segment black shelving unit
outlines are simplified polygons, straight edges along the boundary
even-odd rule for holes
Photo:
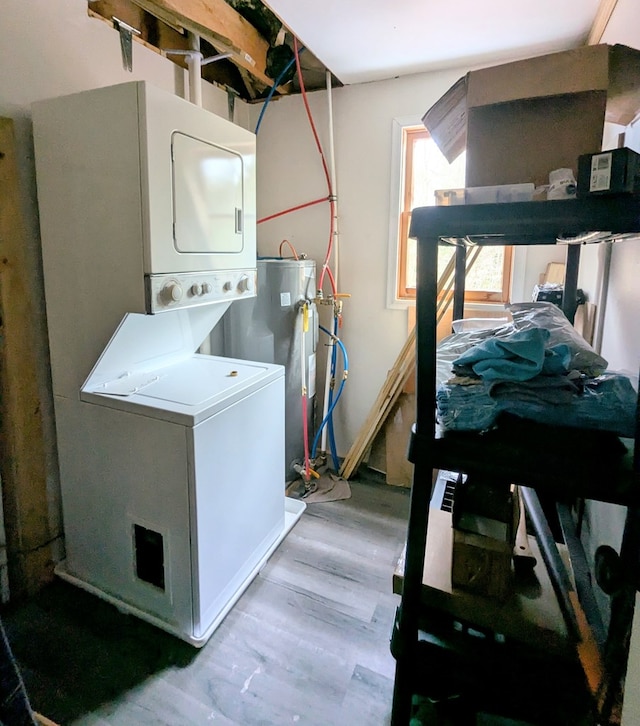
[[[560,503],[572,502],[575,497],[620,503],[628,507],[620,558],[625,576],[611,600],[611,621],[604,643],[599,643],[607,677],[597,690],[587,690],[603,724],[611,717],[626,666],[628,636],[640,566],[640,448],[627,440],[628,455],[620,457],[618,438],[598,432],[572,430],[514,421],[508,427],[481,434],[439,433],[435,421],[437,253],[439,244],[455,245],[457,259],[454,300],[454,318],[463,316],[465,256],[470,245],[513,245],[568,244],[563,310],[571,322],[575,313],[578,269],[581,245],[640,235],[640,195],[540,202],[420,208],[413,210],[410,235],[417,238],[417,410],[409,457],[415,463],[408,525],[403,586],[391,640],[396,666],[392,726],[409,724],[412,696],[442,671],[441,664],[455,668],[467,659],[477,670],[485,692],[507,675],[501,653],[508,653],[507,663],[526,674],[540,688],[554,685],[541,679],[546,665],[525,649],[508,650],[475,645],[465,654],[465,643],[449,642],[441,629],[443,614],[434,609],[425,612],[421,597],[433,470],[442,469],[466,473],[481,472],[527,488],[530,519],[538,522],[536,533],[569,631],[574,631],[577,652],[584,644],[572,605],[574,594],[539,506],[538,491]],[[636,441],[640,433],[640,412],[636,417]],[[565,692],[570,681],[566,676],[562,682]]]

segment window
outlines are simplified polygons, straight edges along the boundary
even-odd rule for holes
[[[435,205],[435,190],[464,188],[465,154],[458,157],[451,165],[447,162],[424,126],[405,126],[402,130],[402,188],[398,229],[397,262],[398,269],[396,294],[399,299],[409,300],[415,298],[416,288],[416,240],[408,237],[412,209],[416,207]],[[508,302],[511,277],[512,247],[484,247],[467,278],[465,299],[470,302]],[[437,266],[442,270],[453,253],[452,248],[440,247]]]

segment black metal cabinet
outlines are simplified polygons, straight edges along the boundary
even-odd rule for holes
[[[464,261],[469,245],[513,245],[568,244],[563,310],[571,322],[575,313],[577,278],[581,244],[640,235],[640,195],[522,203],[419,208],[412,211],[411,236],[418,239],[417,282],[417,410],[409,457],[415,464],[408,527],[402,596],[392,635],[392,651],[396,660],[396,670],[392,722],[396,726],[407,724],[417,678],[434,676],[433,641],[425,662],[420,660],[425,639],[438,640],[433,634],[425,636],[423,624],[430,621],[437,631],[438,613],[425,613],[420,603],[433,469],[461,471],[484,470],[536,491],[543,490],[560,501],[578,497],[616,502],[629,506],[621,554],[628,575],[612,603],[612,621],[603,655],[612,683],[622,678],[626,664],[624,648],[635,595],[640,548],[640,446],[623,460],[602,454],[602,447],[593,439],[593,432],[580,432],[581,446],[575,446],[576,431],[567,431],[565,436],[540,425],[535,428],[544,441],[545,457],[536,456],[537,441],[510,431],[488,436],[470,435],[437,436],[435,419],[437,252],[439,244],[455,244],[457,257],[453,317],[462,317],[464,294]],[[611,713],[614,690],[609,683],[595,697],[599,711]],[[570,599],[561,579],[556,577],[560,602]],[[569,606],[568,621],[573,617]],[[640,427],[636,425],[636,441]]]

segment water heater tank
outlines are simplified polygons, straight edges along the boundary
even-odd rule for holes
[[[285,467],[289,481],[298,476],[291,466],[294,462],[302,463],[304,459],[304,447],[302,409],[302,373],[303,369],[306,388],[309,447],[314,434],[316,390],[316,349],[318,341],[318,315],[314,300],[316,289],[315,262],[311,260],[267,259],[257,261],[257,297],[234,302],[225,316],[224,325],[225,355],[236,358],[283,365],[285,369]],[[309,300],[307,332],[303,332],[303,317],[300,305]]]

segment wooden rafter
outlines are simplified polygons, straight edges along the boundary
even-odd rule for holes
[[[410,333],[384,383],[369,414],[344,460],[339,473],[343,478],[348,479],[354,475],[374,440],[386,421],[399,397],[410,374],[415,370],[416,354],[416,328]],[[436,325],[442,320],[446,311],[452,303],[455,265],[455,254],[449,261],[438,281],[438,297]],[[473,247],[466,259],[466,273],[471,269],[476,260],[481,248]]]
[[[238,66],[244,69],[259,82],[268,87],[274,82],[265,72],[268,43],[249,22],[223,0],[132,0],[140,7],[164,21],[181,27],[207,40],[219,51],[232,53],[231,60]]]
[[[189,51],[190,41],[184,29],[160,19],[137,5],[131,0],[92,0],[88,11],[89,15],[113,26],[115,17],[138,31],[133,37],[134,41],[157,53],[164,54],[175,64],[186,69],[188,66],[186,56],[180,53],[167,53],[167,51]],[[242,68],[227,60],[220,63],[205,64],[202,69],[202,77],[209,82],[233,89],[245,100],[255,100],[265,86]],[[213,54],[206,43],[202,49],[205,55]]]
[[[587,44],[592,45],[599,44],[601,41],[612,14],[615,9],[618,0],[600,0],[600,4],[597,11],[596,16],[592,25],[588,39]]]

